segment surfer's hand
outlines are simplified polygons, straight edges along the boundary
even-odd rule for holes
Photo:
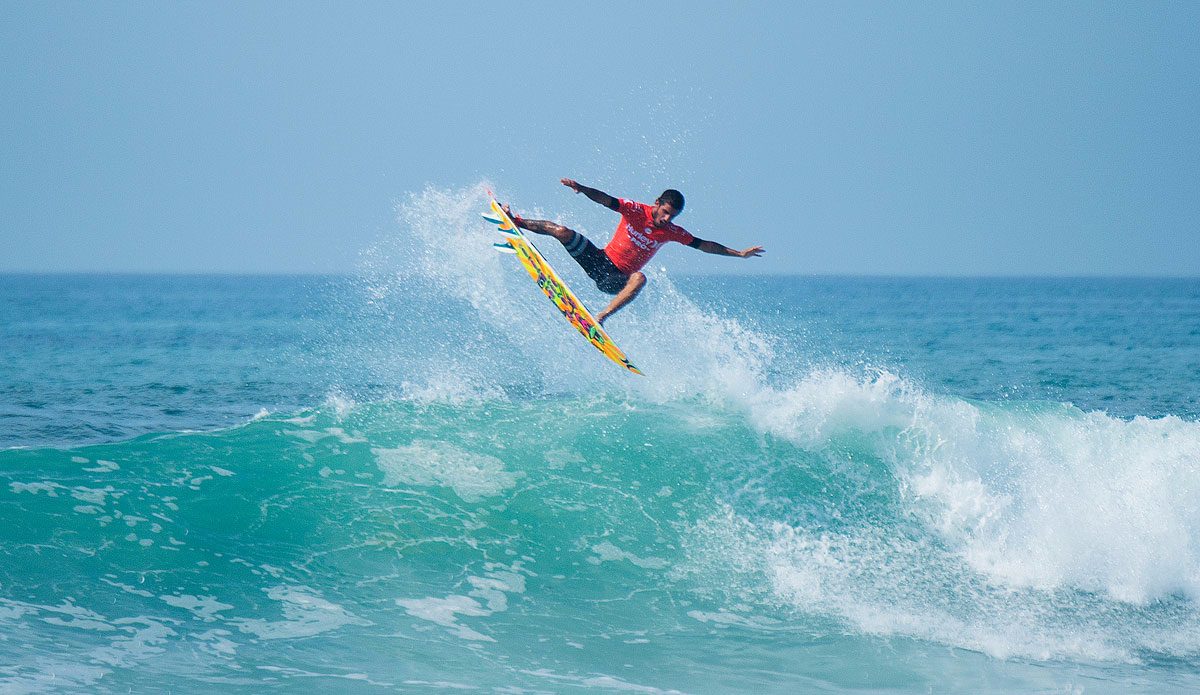
[[[568,178],[564,178],[559,181],[564,185],[572,189],[576,194],[580,193],[580,187],[578,183]]]
[[[754,246],[737,253],[740,257],[745,258],[761,256],[766,250],[761,246]]]

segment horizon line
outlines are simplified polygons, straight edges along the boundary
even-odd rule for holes
[[[689,272],[671,273],[678,277],[735,277],[740,278],[771,277],[842,278],[880,279],[985,279],[1008,280],[1033,279],[1083,280],[1200,280],[1200,274],[1190,275],[1168,274],[1112,274],[1090,273],[1068,274],[1004,273],[987,274],[883,273],[800,272],[739,272],[717,271],[713,272]],[[162,271],[140,270],[0,270],[0,277],[68,276],[119,277],[240,277],[247,278],[288,277],[355,278],[364,274],[352,271],[327,271],[323,272],[303,271]]]

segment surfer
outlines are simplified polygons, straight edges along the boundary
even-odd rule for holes
[[[582,185],[565,177],[562,184],[621,215],[622,219],[608,245],[601,250],[584,236],[562,225],[550,221],[524,219],[512,213],[506,204],[505,211],[517,226],[533,232],[552,236],[560,242],[602,292],[616,296],[596,318],[600,323],[634,299],[645,285],[646,276],[640,271],[664,243],[675,241],[707,253],[745,258],[763,255],[763,246],[754,246],[739,252],[716,242],[699,239],[672,222],[684,209],[684,197],[678,190],[668,189],[661,194],[653,206],[624,199],[619,199],[599,190]]]

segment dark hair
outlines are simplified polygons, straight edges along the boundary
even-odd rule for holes
[[[682,212],[685,202],[682,193],[674,189],[667,189],[658,197],[658,202],[668,204],[675,208],[677,212]]]

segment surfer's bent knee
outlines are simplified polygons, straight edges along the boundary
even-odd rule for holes
[[[566,227],[560,226],[561,231],[565,235],[557,237],[563,244],[566,250],[572,257],[577,258],[586,250],[589,244],[589,240],[584,236]]]
[[[637,296],[646,283],[647,279],[644,273],[639,271],[629,274],[629,280],[626,287],[633,291],[633,296]]]

